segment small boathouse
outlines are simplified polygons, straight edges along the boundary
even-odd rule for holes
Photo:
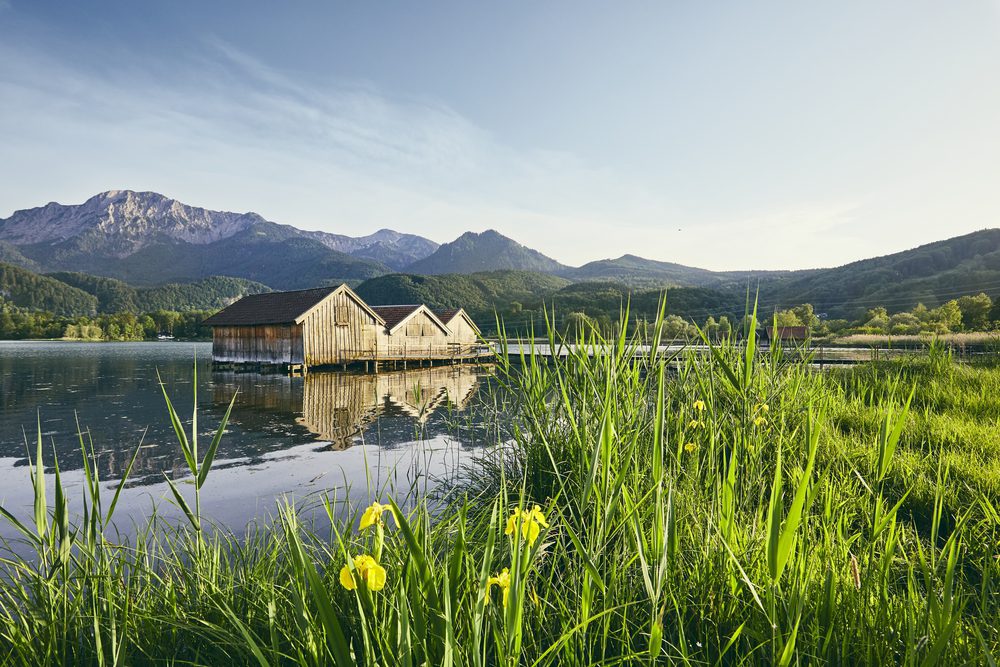
[[[244,297],[206,320],[213,332],[213,362],[218,365],[265,367],[294,371],[314,367],[345,367],[358,364],[377,370],[380,363],[399,366],[468,361],[491,356],[491,351],[479,343],[478,330],[463,309],[443,312],[453,322],[454,330],[426,305],[370,306],[345,284],[335,287],[257,294]],[[477,333],[470,337],[470,329]]]

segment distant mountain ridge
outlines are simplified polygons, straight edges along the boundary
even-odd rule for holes
[[[580,267],[561,270],[558,274],[574,281],[584,281],[607,280],[635,286],[661,285],[690,286],[706,287],[723,285],[745,280],[766,278],[791,273],[787,271],[713,271],[670,262],[664,262],[646,259],[635,255],[627,254],[615,259],[607,259],[590,262]]]
[[[761,303],[779,305],[808,302],[813,304],[817,312],[824,312],[836,317],[857,316],[866,309],[881,305],[887,306],[891,310],[907,310],[919,303],[932,306],[963,295],[985,292],[995,299],[1000,295],[1000,228],[982,230],[883,256],[856,261],[835,268],[789,272],[761,282]]]
[[[0,262],[7,264],[8,290],[24,300],[23,284],[32,284],[47,296],[46,307],[61,312],[99,308],[76,292],[65,292],[43,275],[15,285],[14,266],[35,274],[60,274],[66,287],[91,285],[86,297],[129,303],[128,290],[213,280],[209,287],[195,289],[191,298],[182,296],[189,288],[169,292],[182,304],[204,303],[205,293],[224,299],[245,289],[297,289],[342,282],[356,285],[385,276],[408,274],[404,280],[375,282],[381,294],[418,294],[431,288],[439,296],[452,289],[467,293],[494,294],[485,282],[474,290],[463,280],[418,284],[415,276],[487,274],[491,272],[527,272],[591,286],[584,290],[588,295],[615,293],[596,286],[600,283],[620,285],[636,291],[689,286],[741,294],[758,293],[763,311],[808,302],[831,317],[856,317],[863,309],[879,305],[913,307],[918,301],[931,305],[977,290],[1000,296],[1000,229],[988,229],[897,253],[827,269],[792,271],[715,271],[628,255],[569,267],[494,230],[467,232],[442,246],[424,237],[385,229],[360,237],[300,229],[266,220],[258,214],[213,211],[184,204],[158,193],[114,190],[96,195],[80,205],[49,204],[19,211],[0,221]],[[520,277],[500,291],[507,296],[518,293]],[[563,299],[570,303],[580,292],[562,288]],[[124,281],[98,285],[93,276]],[[536,284],[552,292],[556,285],[543,281]],[[70,274],[87,274],[87,279],[72,279]],[[221,283],[219,277],[245,282]]]
[[[535,250],[526,247],[490,228],[482,233],[466,232],[452,242],[443,244],[430,255],[406,267],[406,273],[432,275],[454,273],[468,273],[503,270],[526,271],[535,271],[545,273],[556,273],[569,268]]]
[[[268,221],[256,213],[235,213],[209,210],[185,204],[157,193],[114,190],[95,195],[80,205],[64,205],[53,202],[41,207],[16,211],[8,218],[0,220],[0,259],[38,271],[78,271],[122,279],[137,284],[153,285],[171,281],[196,279],[221,274],[257,280],[265,277],[270,285],[289,288],[339,280],[357,281],[389,272],[424,257],[435,251],[438,244],[422,237],[385,230],[359,238],[320,232],[310,232]]]

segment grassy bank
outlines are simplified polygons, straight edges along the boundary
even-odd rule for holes
[[[346,512],[332,496],[325,504],[330,521],[307,525],[294,507],[280,506],[273,523],[241,536],[203,529],[199,497],[210,492],[215,441],[199,451],[181,419],[173,416],[192,482],[173,486],[189,520],[173,528],[152,524],[125,542],[113,529],[115,487],[87,484],[88,510],[82,517],[69,518],[59,478],[36,476],[35,518],[21,527],[40,555],[34,562],[11,557],[3,563],[10,583],[0,584],[0,664],[377,664],[381,665],[758,664],[991,664],[1000,648],[1000,514],[1000,434],[1000,370],[958,365],[940,351],[922,358],[824,373],[733,343],[722,343],[709,358],[671,359],[654,350],[637,364],[631,340],[607,341],[614,353],[592,358],[582,352],[544,363],[530,357],[499,369],[504,395],[518,399],[502,417],[509,441],[488,454],[446,504],[397,506],[391,489],[376,495],[382,504]]]
[[[837,345],[866,347],[875,346],[886,348],[897,347],[911,349],[925,349],[936,343],[941,344],[954,348],[971,348],[995,351],[1000,347],[1000,334],[994,331],[987,332],[970,332],[939,334],[907,335],[867,334],[854,334],[833,337],[823,343]]]

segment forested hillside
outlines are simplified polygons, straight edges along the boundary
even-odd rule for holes
[[[77,287],[97,297],[99,311],[105,313],[125,311],[134,312],[150,312],[160,310],[214,310],[224,307],[245,295],[271,291],[266,285],[243,279],[220,276],[215,276],[191,283],[169,283],[158,287],[135,288],[120,280],[70,272],[57,272],[48,275],[67,284]]]
[[[761,303],[770,306],[786,307],[798,303],[809,302],[820,312],[835,318],[859,318],[868,309],[885,306],[891,310],[907,310],[921,303],[930,306],[936,306],[963,295],[984,292],[994,297],[1000,294],[1000,229],[990,229],[921,246],[911,250],[856,262],[834,268],[809,272],[794,272],[761,280]]]
[[[55,279],[32,272],[12,265],[0,263],[0,295],[6,301],[18,307],[45,311],[60,315],[94,315],[98,309],[98,299],[89,293]]]

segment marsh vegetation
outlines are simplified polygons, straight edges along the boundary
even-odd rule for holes
[[[498,391],[514,399],[495,412],[505,434],[442,499],[404,497],[393,488],[370,488],[368,507],[346,507],[332,490],[324,499],[325,521],[308,521],[289,503],[276,507],[273,520],[237,535],[201,516],[197,499],[212,493],[211,463],[219,440],[197,444],[185,419],[168,410],[190,475],[173,486],[188,519],[172,526],[153,520],[133,537],[121,538],[113,526],[118,483],[109,485],[87,471],[85,512],[71,518],[58,467],[40,439],[31,447],[36,498],[33,517],[13,517],[34,556],[6,556],[0,594],[0,664],[226,664],[388,665],[791,664],[994,664],[1000,645],[1000,467],[1000,368],[987,363],[959,365],[939,346],[918,357],[818,373],[805,353],[798,359],[756,348],[751,316],[746,337],[722,339],[707,356],[672,356],[654,348],[637,363],[639,339],[623,334],[609,341],[590,328],[588,340],[607,352],[590,357],[582,346],[566,357],[501,359]],[[81,440],[81,457],[91,458],[91,444]]]

